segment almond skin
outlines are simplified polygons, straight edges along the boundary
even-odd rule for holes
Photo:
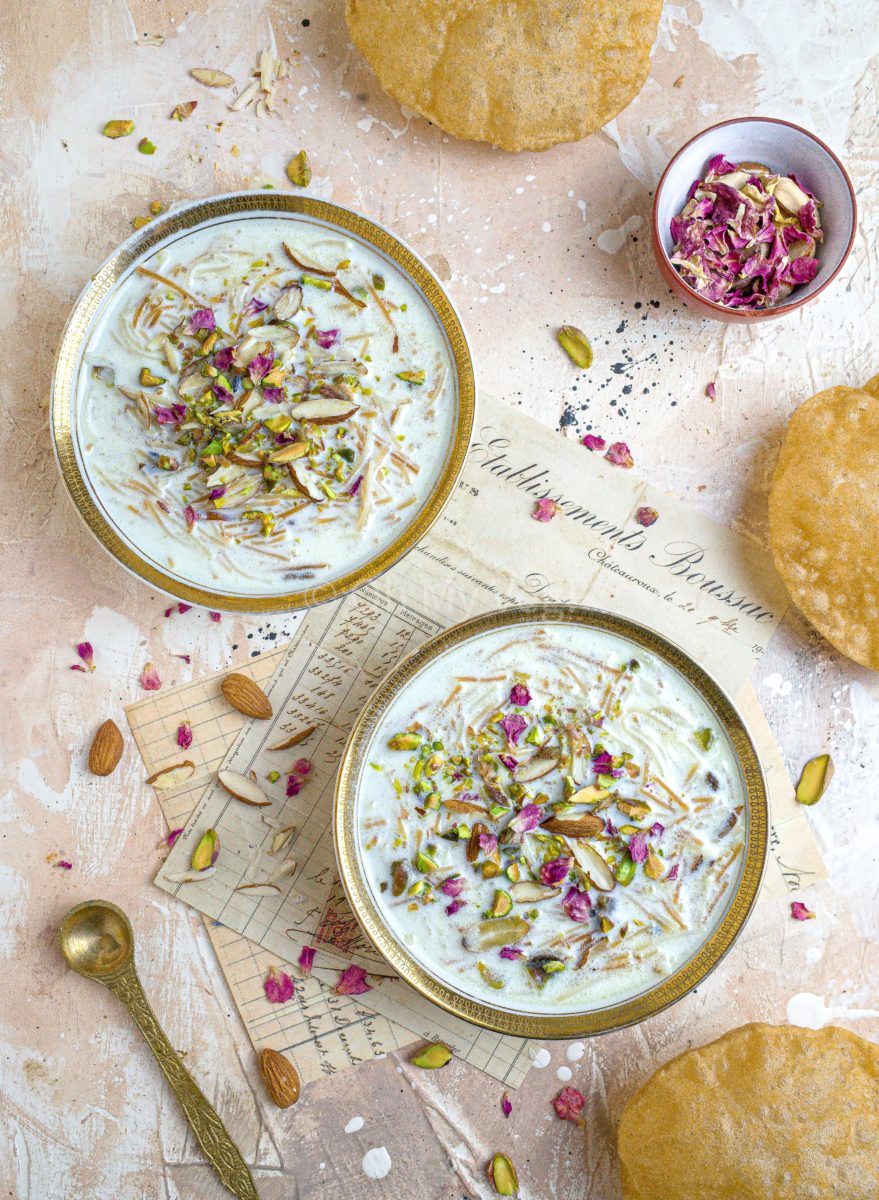
[[[280,1108],[288,1108],[297,1102],[300,1092],[300,1081],[296,1070],[285,1056],[267,1047],[261,1051],[259,1063],[260,1075],[273,1102]]]
[[[262,720],[269,720],[273,714],[272,706],[262,689],[247,676],[234,672],[225,677],[221,685],[222,693],[229,704],[238,711],[249,717]]]
[[[541,829],[551,833],[572,838],[591,837],[603,831],[605,823],[597,814],[586,814],[579,817],[570,819],[555,817],[542,823]]]
[[[124,742],[119,728],[112,719],[108,719],[100,726],[96,732],[89,751],[88,764],[91,773],[98,776],[109,776],[119,764],[124,748]]]

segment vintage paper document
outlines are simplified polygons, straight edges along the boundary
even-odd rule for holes
[[[573,601],[622,613],[665,634],[705,665],[746,711],[769,779],[773,813],[773,852],[764,893],[777,895],[824,874],[821,861],[747,679],[786,606],[785,593],[766,555],[738,536],[534,422],[483,395],[478,430],[458,492],[431,535],[404,561],[367,589],[307,613],[286,656],[271,655],[277,669],[267,687],[276,716],[273,722],[247,722],[234,742],[224,766],[255,778],[273,801],[269,826],[262,810],[247,808],[214,783],[207,787],[156,882],[233,931],[263,946],[271,962],[294,963],[303,944],[318,948],[316,978],[329,978],[353,960],[371,972],[374,990],[357,1000],[421,1036],[436,1036],[442,1015],[395,979],[365,940],[343,899],[335,876],[330,825],[334,771],[353,719],[380,678],[419,643],[450,624],[489,609],[526,602]],[[182,885],[167,878],[186,870],[194,846],[207,827],[219,829],[223,848],[214,876]],[[296,827],[288,851],[296,866],[272,895],[250,895],[237,889],[275,877],[278,861],[267,852],[279,827]],[[549,495],[563,511],[547,524],[531,520],[535,499]],[[297,758],[307,758],[310,769],[288,797],[286,781]],[[642,504],[658,509],[660,519],[648,529],[636,523],[635,514]],[[295,748],[281,752],[270,748],[314,727]],[[206,685],[203,703],[218,704],[218,682]],[[467,1026],[460,1036],[479,1039]]]

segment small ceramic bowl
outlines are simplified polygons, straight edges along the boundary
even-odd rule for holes
[[[749,117],[720,122],[695,136],[678,151],[667,166],[656,189],[652,219],[652,239],[655,258],[664,279],[687,306],[703,316],[730,323],[753,323],[783,316],[813,300],[829,286],[841,270],[853,246],[857,221],[857,207],[852,183],[840,160],[820,139],[797,125],[773,118]],[[692,182],[702,177],[707,160],[720,152],[730,161],[759,161],[780,173],[793,172],[822,203],[821,220],[825,237],[817,252],[820,268],[812,282],[795,288],[786,301],[763,310],[731,309],[702,297],[686,283],[670,261],[673,244],[670,221],[683,208]]]

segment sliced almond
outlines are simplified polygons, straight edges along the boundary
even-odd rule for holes
[[[277,830],[272,840],[270,848],[265,852],[270,856],[274,856],[288,844],[296,831],[296,826],[288,826],[288,827]]]
[[[302,401],[292,407],[291,414],[296,420],[308,421],[316,425],[324,425],[340,423],[348,419],[358,411],[358,406],[345,399],[323,396]]]
[[[615,886],[616,880],[610,868],[601,855],[588,843],[572,840],[570,844],[571,850],[578,865],[588,876],[595,888],[602,891],[611,891]]]
[[[285,878],[294,874],[297,868],[297,864],[295,859],[290,858],[279,864],[271,873],[268,878],[267,883],[275,885]]]
[[[277,895],[281,895],[281,889],[273,884],[269,883],[253,883],[237,886],[234,891],[250,896],[259,897]]]
[[[276,319],[282,321],[289,320],[298,313],[303,301],[303,289],[297,284],[292,284],[284,289],[275,303],[273,312]]]
[[[268,807],[272,802],[255,783],[246,776],[235,771],[221,770],[217,776],[218,781],[229,794],[246,804],[257,807]]]
[[[283,464],[291,462],[304,456],[308,451],[308,443],[303,441],[290,443],[279,448],[269,454],[269,461],[274,464]]]
[[[304,480],[300,477],[292,463],[288,463],[287,466],[288,473],[295,488],[302,496],[312,502],[319,503],[327,498],[322,495],[318,496],[313,494]]]
[[[149,777],[146,782],[158,788],[166,789],[174,787],[190,779],[195,771],[195,764],[189,760],[184,760],[183,762],[161,769]]]
[[[470,927],[463,936],[463,945],[468,950],[477,952],[514,943],[524,938],[531,928],[528,922],[517,915],[503,918],[485,920]]]
[[[515,781],[523,783],[532,782],[548,774],[559,766],[561,759],[559,752],[554,750],[546,752],[540,751],[531,759],[517,767],[513,773]]]
[[[443,806],[450,811],[462,813],[479,813],[484,815],[488,815],[486,807],[453,797],[443,801]]]
[[[190,869],[182,872],[171,874],[166,874],[162,877],[169,883],[189,883],[196,882],[207,879],[216,872],[216,866],[211,866],[199,871],[194,871]]]
[[[592,804],[607,798],[611,793],[611,789],[603,788],[596,784],[592,784],[580,789],[569,797],[567,802],[572,805],[583,804]]]
[[[282,751],[298,745],[309,737],[316,730],[317,726],[313,725],[309,725],[285,740],[268,748],[269,751]]]
[[[511,884],[507,890],[514,901],[518,903],[529,903],[545,901],[560,894],[561,888],[543,884],[536,881],[523,880]]]
[[[233,672],[225,676],[221,684],[221,690],[228,703],[239,712],[254,719],[267,720],[273,716],[272,706],[265,693],[249,676],[237,672]]]
[[[208,68],[194,68],[190,70],[190,75],[205,86],[214,87],[226,87],[231,86],[235,82],[233,77],[224,72]]]
[[[286,242],[282,244],[285,253],[292,263],[299,269],[309,274],[320,276],[330,279],[335,279],[335,271],[321,268],[312,263],[307,263],[298,257]]]

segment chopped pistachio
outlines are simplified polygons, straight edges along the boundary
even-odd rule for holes
[[[563,325],[557,333],[558,342],[575,365],[582,369],[586,369],[591,366],[593,359],[592,347],[585,335],[579,328],[569,325]]]
[[[197,100],[177,104],[171,114],[171,119],[181,121],[191,116],[197,106]]]
[[[143,228],[151,222],[152,218],[151,216],[141,216],[139,215],[132,219],[131,225],[135,230],[139,230]]]
[[[153,374],[149,368],[145,366],[141,370],[139,377],[140,384],[144,387],[152,387],[159,386],[167,381],[166,379]]]
[[[397,373],[395,377],[411,386],[420,386],[424,384],[426,377],[426,371],[420,368],[419,370],[405,371]]]
[[[694,736],[696,741],[702,749],[707,751],[713,743],[714,739],[713,731],[709,728],[705,727],[695,731]]]
[[[152,141],[145,137],[138,142],[137,148],[140,153],[146,155],[153,155],[156,150],[156,146]]]
[[[438,865],[434,859],[428,854],[423,852],[418,852],[415,858],[415,865],[418,870],[424,873],[428,873],[438,869]]]
[[[511,895],[506,891],[498,888],[495,892],[492,905],[487,915],[492,918],[500,918],[508,915],[512,909],[513,903]]]
[[[331,290],[332,286],[332,282],[328,279],[315,276],[307,273],[302,273],[300,280],[301,284],[310,286],[327,291]]]
[[[488,986],[496,990],[502,989],[504,985],[504,981],[500,978],[482,961],[478,961],[476,965],[479,973]]]
[[[417,749],[421,743],[421,739],[420,735],[416,733],[407,732],[395,735],[390,738],[388,742],[388,747],[393,750],[399,750],[404,751]]]
[[[654,880],[660,879],[664,873],[665,869],[665,865],[650,846],[648,849],[647,858],[644,864],[644,871],[647,876]]]
[[[481,866],[481,873],[483,878],[487,880],[496,877],[502,872],[499,864],[491,860],[484,860]]]
[[[158,200],[152,200],[149,205],[149,210],[152,215],[160,215],[164,210],[164,203]]]
[[[452,1051],[442,1043],[433,1043],[419,1051],[411,1060],[414,1066],[424,1069],[434,1070],[444,1067],[453,1057]]]
[[[615,876],[617,880],[621,885],[626,886],[631,882],[634,877],[636,869],[636,864],[627,851],[622,858],[615,871]]]
[[[496,1193],[503,1196],[515,1196],[518,1191],[518,1178],[513,1163],[505,1154],[495,1154],[489,1168],[489,1174]]]
[[[818,802],[830,783],[834,773],[834,765],[830,754],[822,754],[811,759],[804,765],[796,790],[796,800],[801,804],[810,806]]]
[[[276,782],[280,777],[280,771],[274,770],[268,773],[266,777],[268,781],[272,782]]]
[[[289,162],[286,173],[289,180],[297,187],[304,188],[310,183],[312,176],[312,171],[304,148]]]
[[[135,125],[133,120],[114,119],[107,122],[102,131],[104,136],[111,139],[116,139],[128,136],[134,131]]]
[[[193,870],[200,871],[205,870],[213,865],[219,852],[220,840],[216,829],[210,828],[204,834],[193,852],[191,860],[191,866]]]

